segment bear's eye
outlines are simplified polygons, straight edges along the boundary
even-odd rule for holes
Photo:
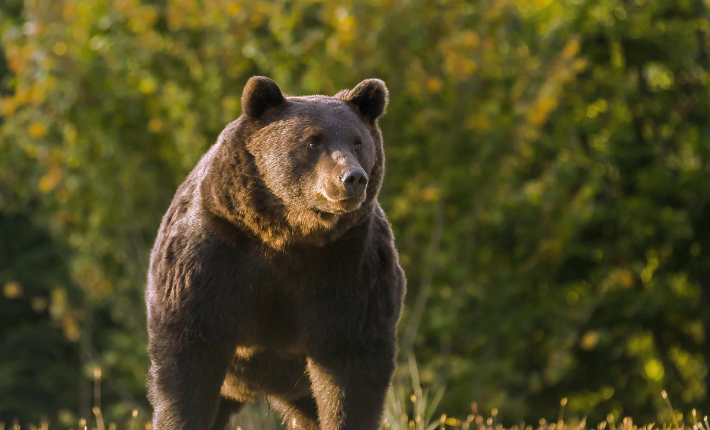
[[[322,143],[322,136],[318,135],[313,135],[305,139],[306,142],[309,149],[317,149],[321,147]]]
[[[354,145],[355,148],[358,149],[362,146],[362,142],[359,138],[355,140],[353,145]]]

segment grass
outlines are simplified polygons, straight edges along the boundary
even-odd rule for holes
[[[490,416],[486,417],[478,411],[477,403],[472,403],[470,414],[464,418],[449,417],[445,414],[437,415],[436,410],[444,392],[443,388],[436,389],[431,392],[421,387],[416,361],[411,357],[408,362],[408,369],[411,381],[411,388],[405,388],[405,384],[395,384],[388,392],[381,430],[710,430],[710,423],[707,416],[700,418],[694,408],[691,412],[693,422],[692,426],[680,422],[665,391],[661,393],[669,412],[669,416],[673,417],[673,423],[637,425],[629,416],[617,423],[612,416],[595,426],[588,426],[586,419],[578,420],[565,420],[566,399],[562,399],[557,422],[540,421],[536,426],[523,423],[506,428],[498,423],[498,411],[493,409]],[[257,402],[248,407],[231,420],[230,427],[234,430],[285,430],[278,413],[270,409],[266,402]],[[119,430],[116,423],[106,425],[100,408],[101,400],[101,372],[98,368],[94,373],[94,395],[93,420],[80,419],[76,430]],[[148,417],[139,416],[139,410],[133,410],[128,428],[120,430],[152,430]],[[23,428],[30,430],[49,430],[51,424],[45,420],[38,425],[31,424]],[[0,430],[22,430],[20,424],[16,421],[7,426],[4,422],[0,422]]]

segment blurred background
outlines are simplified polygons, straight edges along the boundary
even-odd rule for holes
[[[567,413],[595,423],[611,415],[654,423],[665,408],[660,392],[666,389],[676,410],[708,412],[710,401],[710,171],[710,0],[364,0],[360,1],[148,0],[1,0],[0,15],[0,420],[37,423],[44,416],[57,428],[76,426],[77,418],[91,415],[95,369],[102,370],[102,408],[105,418],[126,423],[135,407],[146,418],[150,412],[145,396],[147,361],[143,295],[148,257],[160,220],[177,187],[227,123],[239,115],[241,89],[251,75],[267,75],[289,94],[333,94],[372,76],[385,80],[390,90],[390,107],[381,121],[387,155],[387,176],[380,200],[393,225],[402,263],[408,277],[408,298],[400,326],[400,358],[416,355],[422,385],[447,387],[438,411],[465,418],[474,402],[485,412],[497,407],[501,421],[556,419],[562,398],[568,398]]]

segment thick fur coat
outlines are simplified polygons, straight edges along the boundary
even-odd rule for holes
[[[286,97],[269,78],[255,77],[248,81],[242,96],[242,116],[228,125],[180,187],[163,219],[152,251],[146,295],[150,353],[149,398],[154,408],[153,425],[154,430],[222,429],[231,415],[258,397],[265,396],[291,429],[372,430],[379,428],[385,396],[395,366],[396,328],[406,287],[389,224],[377,200],[384,173],[384,149],[377,120],[385,111],[388,94],[383,82],[372,78],[334,96]]]

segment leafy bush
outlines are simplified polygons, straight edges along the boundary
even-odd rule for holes
[[[371,76],[387,81],[392,101],[382,123],[388,153],[388,175],[381,200],[392,221],[409,284],[408,304],[401,325],[403,358],[414,350],[422,363],[421,382],[443,381],[448,388],[440,406],[454,416],[467,414],[472,400],[488,410],[496,406],[508,421],[556,417],[559,399],[569,397],[568,411],[600,422],[610,410],[616,418],[628,414],[652,422],[663,405],[657,394],[664,387],[683,410],[708,401],[710,351],[705,345],[710,326],[710,123],[708,5],[702,0],[571,0],[409,1],[371,0],[356,2],[189,0],[65,0],[61,2],[3,2],[0,115],[0,211],[28,219],[61,247],[69,302],[55,318],[79,329],[76,342],[88,386],[92,367],[99,364],[113,382],[104,399],[106,416],[123,417],[134,407],[145,407],[144,381],[147,365],[142,297],[148,252],[159,222],[177,186],[227,122],[239,115],[240,88],[251,74],[269,75],[291,94],[333,93]],[[8,379],[13,394],[33,383]],[[15,347],[27,351],[36,338],[26,337]],[[3,282],[18,282],[23,273],[7,272]],[[58,379],[48,386],[60,397],[64,391]],[[22,323],[35,324],[25,308]],[[74,361],[66,360],[65,369],[76,372]],[[76,408],[89,408],[85,397]]]

